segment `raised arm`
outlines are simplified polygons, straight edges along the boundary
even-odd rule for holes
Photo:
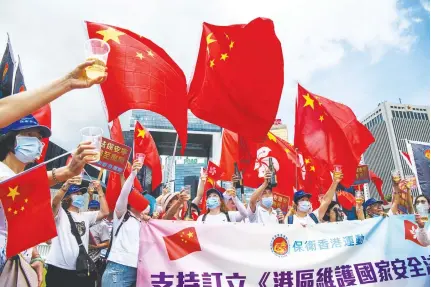
[[[57,192],[54,197],[52,201],[52,208],[54,216],[55,217],[61,207],[61,202],[69,188],[72,184],[74,184],[77,179],[73,178],[72,178],[68,180],[67,180]]]
[[[232,198],[239,213],[236,214],[238,214],[236,219],[237,222],[241,221],[246,218],[248,217],[247,209],[246,208],[243,204],[241,200],[236,196],[235,196]]]
[[[93,181],[93,184],[98,193],[98,196],[100,205],[100,209],[97,216],[97,221],[99,221],[104,218],[109,214],[109,207],[104,193],[102,187],[100,183],[100,181]]]
[[[202,174],[201,175],[197,191],[197,195],[196,196],[193,200],[192,203],[199,205],[201,201],[204,194],[204,190],[207,179],[207,172],[205,172]]]
[[[323,218],[327,210],[329,205],[333,199],[334,196],[338,185],[341,181],[343,178],[343,174],[340,172],[334,172],[333,175],[333,182],[324,196],[318,209],[318,213],[319,219],[320,220]]]
[[[390,209],[393,214],[398,214],[398,207],[399,205],[401,192],[403,192],[400,187],[399,183],[397,183],[393,181],[393,197],[392,204]]]
[[[268,186],[268,182],[271,177],[271,172],[268,170],[267,170],[264,176],[264,180],[260,187],[257,188],[253,193],[250,198],[249,205],[250,209],[254,214],[256,211],[256,209],[257,203],[262,194]]]
[[[136,176],[138,171],[142,166],[136,159],[133,165],[131,174],[129,176],[125,182],[123,186],[119,196],[116,203],[115,210],[115,214],[117,218],[121,218],[127,210],[128,198],[133,186],[134,180]]]
[[[88,88],[97,83],[101,83],[106,79],[106,75],[92,80],[86,77],[85,68],[92,65],[95,61],[89,61],[80,65],[63,78],[56,80],[49,84],[40,88],[28,91],[22,92],[11,97],[7,97],[0,99],[0,114],[2,115],[0,118],[0,128],[3,128],[25,116],[30,114],[64,94],[74,89]]]

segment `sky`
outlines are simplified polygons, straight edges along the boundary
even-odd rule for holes
[[[109,24],[129,29],[152,40],[167,51],[183,70],[190,81],[197,58],[203,22],[219,25],[246,23],[257,17],[265,17],[274,20],[276,33],[282,44],[285,70],[285,82],[277,117],[287,124],[289,132],[289,140],[293,141],[295,102],[298,82],[312,92],[349,106],[360,119],[384,101],[424,105],[429,105],[430,75],[430,34],[429,1],[421,0],[327,0],[269,1],[189,0],[185,1],[145,0],[90,0],[58,1],[50,0],[16,0],[12,1],[0,1],[0,52],[5,46],[9,32],[15,56],[20,55],[27,89],[37,88],[64,75],[84,60],[84,44],[87,36],[83,20]],[[73,91],[52,102],[52,141],[66,149],[71,149],[79,143],[80,137],[79,130],[86,126],[99,126],[108,131],[107,120],[103,109],[100,88],[96,86],[90,89]]]

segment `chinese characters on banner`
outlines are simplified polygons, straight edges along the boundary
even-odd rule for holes
[[[125,168],[129,158],[131,152],[131,148],[125,145],[116,142],[106,138],[102,138],[101,149],[100,161],[92,164],[94,165],[113,172],[117,173],[122,174]]]
[[[290,197],[288,196],[281,195],[277,193],[274,193],[273,196],[273,206],[271,206],[275,209],[280,208],[283,213],[285,214],[288,212],[290,204]]]
[[[152,221],[143,224],[140,233],[140,245],[137,286],[168,287],[225,287],[294,287],[311,287],[378,286],[405,287],[429,286],[430,276],[430,250],[418,240],[417,228],[413,215],[384,217],[357,221],[348,221],[315,225],[310,228],[277,224],[217,224],[217,232],[214,232],[214,225],[191,222]]]
[[[368,165],[361,165],[357,167],[355,182],[354,180],[353,186],[354,185],[358,185],[371,182],[370,181],[370,176],[369,172]]]

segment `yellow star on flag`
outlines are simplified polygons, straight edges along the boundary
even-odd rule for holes
[[[211,178],[207,178],[207,180],[210,184],[214,186],[214,182]]]
[[[25,211],[23,210],[25,209],[23,205],[21,208],[21,211]]]
[[[190,232],[187,234],[189,238],[193,238],[194,233],[192,232]]]
[[[286,148],[285,151],[287,154],[290,153],[290,150]]]
[[[231,41],[229,45],[229,47],[231,50],[234,46],[234,43],[236,42],[232,41]]]
[[[109,28],[105,30],[98,31],[95,33],[102,35],[103,37],[103,41],[107,42],[110,40],[111,40],[119,44],[120,44],[119,36],[125,35],[125,33],[124,33],[112,28],[113,27],[109,27]]]
[[[218,41],[213,39],[210,37],[214,34],[213,33],[209,33],[206,37],[206,41],[207,45],[211,44],[212,43]]]
[[[148,55],[154,58],[154,55],[152,51],[150,50],[148,50],[147,53]]]
[[[311,169],[309,170],[314,172],[315,171],[315,167],[313,166],[312,166],[309,168]]]
[[[138,129],[138,133],[139,132],[137,137],[145,138],[145,135],[146,133],[144,129],[142,130]]]
[[[8,210],[8,212],[11,212],[12,210],[13,209],[9,207]]]
[[[17,215],[18,211],[16,209],[14,212],[14,215]]]
[[[227,61],[225,60],[228,58],[228,54],[226,53],[222,54],[221,55],[220,61],[221,60]]]
[[[306,94],[308,95],[303,95],[303,96],[306,101],[306,104],[305,102],[304,107],[310,106],[314,111],[314,100],[312,99],[308,93]]]
[[[308,159],[305,159],[305,164],[309,164],[311,162],[310,159],[306,158]]]
[[[224,33],[227,39],[229,40],[229,38],[228,34]]]
[[[214,60],[215,62],[214,58],[213,60],[210,60],[210,68],[214,68],[212,67],[215,66]]]
[[[324,118],[324,116],[322,114],[319,118],[319,121],[323,122]]]
[[[268,135],[268,139],[276,143],[277,143],[276,137],[270,132],[268,132],[267,137]]]
[[[143,54],[139,52],[136,52],[136,57],[137,57],[141,60],[144,58]]]
[[[21,194],[18,191],[18,186],[17,186],[14,188],[9,187],[9,191],[10,191],[7,196],[8,197],[12,197],[13,202],[14,201],[16,196]]]
[[[27,198],[24,200],[26,204],[27,202],[28,204],[28,199]]]

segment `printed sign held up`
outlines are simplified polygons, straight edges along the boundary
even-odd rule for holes
[[[106,138],[102,138],[101,149],[100,161],[91,164],[107,170],[120,174],[124,172],[127,163],[131,152],[131,148],[125,145],[116,142]]]

